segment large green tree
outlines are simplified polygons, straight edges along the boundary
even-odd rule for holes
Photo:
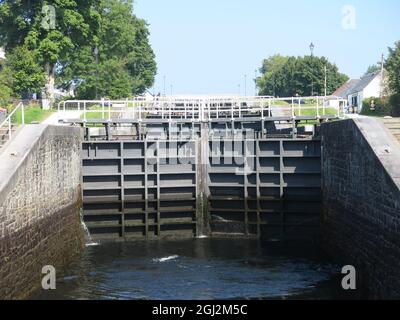
[[[378,63],[374,65],[370,65],[367,69],[367,70],[364,75],[372,74],[373,73],[377,72],[381,70],[381,62]]]
[[[5,65],[5,61],[4,60],[0,60],[0,107],[4,107],[8,105],[7,104],[11,102],[11,98],[13,93],[12,86],[12,75],[10,69]]]
[[[149,32],[145,21],[136,17],[133,13],[132,1],[118,0],[102,0],[99,9],[101,19],[98,44],[82,46],[76,51],[70,53],[65,61],[64,66],[60,73],[60,84],[65,87],[75,86],[78,96],[84,98],[106,97],[113,98],[127,97],[140,94],[153,85],[156,71],[155,55],[149,43]]]
[[[307,56],[301,57],[290,57],[274,56],[264,61],[263,66],[260,70],[263,74],[257,81],[261,95],[271,95],[275,96],[286,97],[298,95],[302,96],[321,95],[325,95],[325,70],[326,68],[327,86],[327,95],[331,94],[339,87],[348,80],[347,76],[339,72],[337,66],[331,63],[324,57]]]
[[[398,41],[393,48],[389,48],[389,55],[386,61],[385,66],[388,75],[388,79],[390,90],[394,92],[395,93],[399,93],[400,95],[400,41]]]
[[[29,50],[25,45],[23,46],[17,47],[10,52],[7,56],[6,67],[9,72],[12,82],[13,94],[21,96],[25,94],[40,93],[45,84],[46,78],[45,72],[37,62],[38,58],[35,51]]]
[[[10,52],[19,47],[24,47],[33,52],[46,75],[45,95],[50,102],[54,102],[55,77],[57,69],[62,67],[61,63],[69,53],[74,51],[86,44],[96,42],[100,19],[98,11],[99,0],[37,0],[33,1],[27,0],[0,0],[0,43],[6,46],[6,51]]]
[[[274,77],[277,71],[278,72],[287,62],[290,57],[282,56],[278,54],[270,57],[264,60],[261,68],[260,69],[260,73],[263,75],[257,79],[257,84],[260,89],[260,95],[268,95],[268,91],[270,95],[275,95],[275,86],[276,82]],[[266,90],[266,88],[270,88],[270,91]]]

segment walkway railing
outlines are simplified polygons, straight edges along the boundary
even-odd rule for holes
[[[2,129],[6,129],[6,133],[3,133],[0,137],[4,142],[4,137],[8,137],[8,140],[6,139],[8,141],[12,139],[13,130],[13,119],[19,110],[21,110],[21,123],[23,127],[25,124],[24,105],[21,101],[17,106],[7,117],[0,125],[0,130]]]
[[[295,97],[285,98],[263,97],[185,97],[156,97],[151,100],[145,100],[140,98],[131,100],[71,100],[60,102],[58,108],[61,120],[80,120],[85,122],[91,120],[113,121],[118,119],[140,121],[153,119],[172,120],[178,119],[198,122],[222,119],[229,119],[233,120],[252,117],[265,119],[270,118],[289,117],[295,119],[305,117],[311,118],[338,117],[343,116],[347,101],[338,97]]]

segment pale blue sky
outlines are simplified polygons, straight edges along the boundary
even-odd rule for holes
[[[244,94],[244,75],[247,74],[247,94],[254,94],[254,73],[260,66],[263,58],[278,53],[285,55],[304,55],[310,53],[309,45],[312,41],[315,45],[315,55],[324,55],[337,64],[340,70],[352,77],[359,77],[364,73],[368,66],[378,61],[382,53],[387,54],[387,46],[393,46],[395,41],[400,40],[400,2],[396,0],[281,0],[274,1],[260,0],[134,0],[135,13],[150,23],[151,43],[156,54],[158,69],[155,88],[155,92],[163,92],[163,76],[166,75],[167,93],[170,94],[170,85],[173,84],[173,94],[199,94],[238,93],[240,84],[241,94]],[[342,27],[343,14],[341,9],[346,5],[353,5],[356,15],[356,30],[347,30]]]

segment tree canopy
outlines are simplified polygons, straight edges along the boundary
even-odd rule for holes
[[[331,94],[339,87],[348,80],[347,76],[339,72],[337,66],[331,63],[324,57],[305,56],[303,57],[287,57],[276,55],[270,57],[264,61],[260,71],[263,75],[256,80],[261,95],[268,95],[286,97],[298,95],[301,96],[324,95],[325,87],[325,66],[327,71],[327,95]]]
[[[370,65],[367,69],[367,70],[364,75],[365,75],[377,72],[381,70],[381,64],[382,64],[380,61],[379,63],[372,65]]]
[[[25,94],[39,93],[44,86],[46,80],[45,73],[41,66],[37,63],[38,59],[36,51],[31,51],[25,46],[19,46],[12,50],[8,56],[5,64],[9,71],[12,82],[13,93],[22,96]]]
[[[391,91],[400,94],[400,41],[398,41],[393,48],[389,48],[389,55],[385,63],[385,68],[388,74],[388,83]]]
[[[74,85],[77,90],[78,96],[88,98],[102,97],[119,98],[140,94],[153,85],[156,70],[155,56],[148,39],[149,34],[146,22],[132,14],[132,5],[131,1],[102,0],[99,9],[101,19],[98,44],[82,46],[79,50],[73,52],[68,56],[60,73],[60,84],[64,87]]]
[[[13,93],[11,87],[12,89],[12,78],[10,70],[5,64],[5,60],[0,60],[0,106],[6,106],[10,101],[10,99]]]
[[[4,45],[8,56],[26,57],[34,72],[24,84],[21,77],[16,77],[20,85],[16,90],[17,94],[22,93],[43,92],[50,101],[54,101],[55,82],[65,88],[74,86],[81,98],[93,98],[97,95],[119,98],[141,93],[147,88],[152,86],[156,71],[155,56],[148,41],[149,31],[145,21],[137,18],[133,13],[132,1],[124,0],[37,0],[33,1],[17,0],[0,0],[0,45]],[[9,65],[13,72],[24,70],[25,66],[15,60]],[[44,73],[45,83],[41,82]],[[95,53],[97,47],[98,57]]]
[[[96,36],[99,26],[99,16],[97,8],[99,0],[88,0],[84,1],[70,0],[37,0],[33,1],[15,0],[4,0],[0,2],[0,41],[5,45],[7,53],[19,48],[26,48],[34,53],[31,54],[37,58],[36,62],[41,65],[46,74],[46,84],[44,90],[45,97],[51,101],[54,101],[54,84],[56,69],[56,65],[70,52],[88,42],[96,41]]]

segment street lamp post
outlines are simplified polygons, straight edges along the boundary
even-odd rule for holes
[[[315,46],[312,41],[310,45],[311,56],[313,56],[314,52]]]
[[[98,68],[99,62],[99,57],[98,59],[99,52],[98,47],[99,46],[95,45],[94,51],[96,62],[96,85],[95,92],[96,100],[98,100],[98,92],[99,72]]]

